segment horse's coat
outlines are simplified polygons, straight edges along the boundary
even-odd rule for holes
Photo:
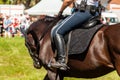
[[[98,31],[91,42],[88,50],[82,54],[73,55],[69,56],[68,61],[68,63],[69,69],[65,71],[61,71],[58,69],[56,69],[48,67],[48,65],[51,59],[51,62],[55,62],[54,55],[55,51],[53,50],[54,48],[54,46],[52,47],[50,38],[51,28],[50,28],[41,40],[39,40],[42,35],[44,32],[44,31],[52,21],[48,21],[40,20],[35,22],[30,26],[30,27],[25,34],[25,43],[27,48],[29,47],[29,49],[28,50],[32,52],[32,56],[33,55],[37,57],[32,57],[34,62],[34,66],[40,68],[42,65],[47,71],[47,73],[44,79],[45,80],[63,80],[64,77],[68,77],[87,78],[93,78],[101,76],[106,74],[114,70],[117,70],[119,76],[120,74],[120,37],[119,38],[120,32],[120,24],[113,25],[109,26],[110,27],[105,26]],[[37,60],[37,63],[35,63],[36,62]]]

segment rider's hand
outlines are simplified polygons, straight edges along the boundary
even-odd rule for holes
[[[63,16],[61,11],[60,11],[57,16],[57,17],[62,18]]]

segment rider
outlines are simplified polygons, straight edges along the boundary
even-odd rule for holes
[[[58,68],[62,70],[66,70],[67,69],[66,60],[66,48],[64,38],[63,38],[66,33],[70,31],[74,28],[76,28],[76,25],[80,24],[79,25],[85,22],[89,19],[95,16],[98,16],[98,14],[96,10],[98,6],[98,0],[64,0],[60,10],[58,14],[58,17],[62,16],[63,11],[72,3],[76,4],[74,6],[74,8],[76,8],[75,12],[69,16],[61,22],[55,26],[54,27],[52,30],[52,39],[53,39],[57,49],[57,56],[58,58],[56,63],[53,63],[53,67]]]

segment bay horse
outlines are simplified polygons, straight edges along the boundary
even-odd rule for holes
[[[49,62],[55,62],[55,57],[54,59],[55,54],[54,47],[52,47],[51,40],[51,31],[52,27],[61,19],[55,18],[51,18],[50,16],[47,20],[45,16],[45,18],[39,20],[31,24],[27,31],[25,31],[21,30],[25,37],[25,44],[28,49],[29,52],[31,57],[32,57],[34,63],[34,67],[39,69],[43,66],[46,70],[47,72],[46,77],[45,75],[44,80],[63,80],[65,76],[66,77],[85,78],[94,78],[102,76],[114,70],[116,70],[119,76],[120,76],[120,37],[120,23],[113,25],[109,25],[111,26],[104,25],[94,36],[86,53],[82,53],[82,55],[85,55],[84,59],[80,60],[81,56],[80,54],[69,56],[68,57],[68,62],[67,64],[69,67],[70,68],[65,71],[49,67]]]

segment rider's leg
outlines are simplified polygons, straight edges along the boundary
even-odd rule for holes
[[[54,39],[56,46],[57,50],[57,54],[58,60],[57,58],[58,66],[60,62],[60,66],[65,67],[66,67],[66,49],[64,39],[62,35],[58,34],[56,34]]]
[[[89,17],[90,19],[91,15],[90,14],[86,12],[86,14],[84,13],[76,12],[64,20],[60,23],[61,25],[56,26],[56,27],[53,32],[54,32],[53,37],[53,41],[54,39],[57,48],[58,54],[58,59],[56,63],[54,64],[56,68],[62,68],[64,71],[66,68],[66,62],[65,64],[66,60],[66,57],[65,44],[63,37],[66,33],[67,32],[68,32],[74,28],[75,26],[76,25],[77,25],[86,21],[86,19],[87,21]]]

